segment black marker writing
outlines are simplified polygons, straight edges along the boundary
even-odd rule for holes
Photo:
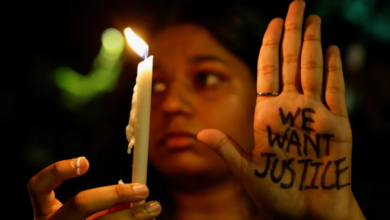
[[[315,182],[317,177],[318,171],[320,166],[324,164],[321,162],[314,162],[316,163],[311,163],[310,165],[315,167],[315,172],[311,182],[311,185],[309,186],[305,186],[305,189],[318,189],[318,186],[315,185]]]
[[[270,164],[271,157],[275,157],[276,155],[273,153],[261,153],[262,158],[264,156],[268,157],[267,158],[265,170],[261,173],[256,169],[255,170],[255,174],[257,177],[264,178],[267,176],[268,171]]]
[[[291,134],[287,147],[286,151],[289,152],[290,146],[291,144],[296,146],[297,148],[298,155],[301,156],[302,154],[300,149],[301,143],[300,143],[298,135],[296,131],[294,129],[291,133]]]
[[[309,163],[312,162],[312,159],[306,159],[297,161],[299,163],[303,163],[304,165],[304,166],[303,170],[300,184],[299,189],[299,191],[302,191],[303,190],[303,186],[306,178],[306,175]]]
[[[341,189],[343,187],[350,185],[350,183],[345,183],[347,184],[340,185],[340,174],[348,169],[348,166],[342,169],[340,169],[340,163],[346,160],[345,156],[344,158],[342,158],[338,160],[334,161],[336,168],[336,172],[335,170],[336,176],[336,185],[337,189]]]
[[[294,160],[294,158],[290,158],[287,163],[287,171],[288,169],[291,173],[291,180],[289,184],[287,184],[281,183],[281,188],[287,189],[292,187],[294,183],[295,179],[295,175],[296,175],[295,171],[292,169],[291,164]]]
[[[275,177],[275,171],[278,161],[278,160],[279,159],[275,158],[271,171],[271,178],[274,183],[278,183],[282,178],[284,174],[286,166],[286,160],[283,160],[282,163],[282,169],[280,175],[277,177]]]
[[[286,189],[294,187],[296,172],[293,168],[292,164],[295,159],[291,158],[287,161],[283,159],[281,166],[281,170],[278,176],[276,176],[275,172],[279,159],[275,158],[270,172],[269,172],[271,160],[276,155],[273,153],[262,153],[262,156],[266,156],[266,165],[264,171],[261,173],[257,170],[254,172],[257,177],[264,178],[270,173],[270,178],[274,183],[278,183],[282,180],[287,169],[291,174],[291,181],[288,183],[281,183],[279,187]],[[347,159],[343,158],[335,161],[328,161],[325,166],[324,170],[322,171],[321,182],[321,188],[327,190],[336,188],[338,190],[346,186],[350,185],[350,183],[342,184],[340,182],[340,175],[348,169],[348,166],[340,169],[340,164]],[[321,162],[315,162],[311,159],[304,159],[296,161],[298,164],[302,164],[301,179],[298,188],[300,192],[304,189],[319,189],[319,186],[316,185],[317,176],[319,175],[319,168],[325,163]],[[335,169],[336,179],[335,184],[326,185],[326,176],[330,174],[328,173],[329,169],[332,164],[335,164]],[[305,185],[307,176],[309,169],[314,169],[314,174],[311,181],[310,185]]]
[[[296,175],[295,167],[301,172],[301,177],[299,185],[297,187],[299,191],[306,189],[317,189],[321,188],[327,190],[336,188],[338,190],[346,186],[352,185],[349,183],[340,183],[341,179],[341,174],[348,170],[349,167],[340,168],[342,162],[346,160],[346,157],[333,161],[327,161],[327,162],[322,171],[321,180],[321,184],[315,185],[319,175],[321,166],[326,163],[319,161],[313,161],[313,157],[320,158],[321,152],[325,152],[326,156],[330,154],[330,146],[331,138],[335,138],[333,134],[328,134],[310,133],[315,131],[310,124],[315,122],[313,118],[315,111],[311,108],[303,108],[302,110],[298,107],[294,114],[289,111],[286,115],[281,107],[279,108],[282,124],[286,126],[284,134],[280,134],[280,129],[278,129],[278,134],[273,134],[271,126],[267,126],[268,138],[269,147],[273,147],[276,145],[283,150],[286,140],[287,142],[286,152],[290,153],[290,147],[297,147],[297,156],[302,156],[301,146],[303,143],[303,154],[312,158],[308,159],[302,159],[297,161],[297,164],[292,164],[295,158],[280,160],[277,158],[275,153],[261,153],[261,157],[265,159],[265,166],[263,172],[259,172],[256,168],[254,171],[255,176],[261,178],[266,178],[269,172],[270,174],[270,180],[276,184],[280,182],[280,187],[286,189],[292,188],[294,186]],[[302,130],[300,136],[298,134],[297,129],[293,128],[295,121],[302,111]],[[289,183],[281,182],[287,170],[291,175],[291,179]],[[327,174],[328,175],[336,175],[335,182],[331,183],[327,182]],[[310,185],[305,185],[307,176],[313,174],[315,174],[311,177]],[[333,163],[335,167],[335,172],[330,174],[328,172]],[[321,138],[325,139],[326,143],[321,145]],[[279,173],[276,170],[279,163],[281,167]],[[272,157],[275,157],[272,164]],[[321,147],[325,147],[325,149],[321,149]]]
[[[332,161],[328,161],[322,174],[321,187],[324,189],[333,189],[335,186],[335,184],[329,185],[331,186],[326,186],[325,182],[326,178],[326,175],[330,165],[331,165]]]
[[[327,141],[326,146],[326,155],[329,155],[329,144],[330,138],[332,138],[335,136],[332,134],[322,134],[322,137],[326,138]]]
[[[287,135],[290,128],[287,128],[286,132],[285,132],[282,140],[280,140],[280,135],[278,134],[276,134],[274,138],[272,138],[272,134],[271,127],[269,126],[267,126],[268,134],[269,145],[272,147],[273,147],[275,142],[277,142],[277,143],[279,147],[279,148],[283,148],[284,143],[287,138]]]
[[[313,109],[309,108],[304,108],[302,111],[302,129],[305,130],[312,131],[316,131],[313,128],[307,127],[306,122],[313,122],[314,124],[314,120],[311,118],[306,116],[307,111],[308,112],[315,113],[315,111]]]
[[[316,153],[317,158],[319,158],[320,154],[320,135],[318,134],[316,134],[316,145],[308,134],[304,133],[304,152],[306,156],[308,155],[308,151],[307,146],[309,141]]]
[[[283,125],[285,125],[288,121],[289,119],[290,121],[290,127],[294,126],[294,122],[297,117],[299,114],[301,109],[298,107],[293,117],[291,112],[288,112],[287,116],[286,118],[283,112],[282,108],[279,108],[280,113]]]

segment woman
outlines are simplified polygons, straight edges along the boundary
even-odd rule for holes
[[[365,219],[351,191],[351,166],[352,136],[345,104],[343,77],[339,49],[334,46],[329,47],[323,64],[320,38],[320,17],[310,16],[303,21],[305,2],[297,0],[291,3],[285,20],[278,18],[271,21],[264,36],[258,59],[257,84],[253,83],[252,71],[236,54],[228,50],[205,28],[194,23],[183,23],[169,26],[155,36],[151,45],[151,52],[155,58],[151,121],[150,161],[166,180],[165,187],[174,205],[162,202],[166,215],[162,218],[177,219]],[[58,162],[44,169],[30,180],[29,187],[36,219],[153,219],[161,213],[161,206],[156,200],[132,208],[122,207],[126,204],[146,199],[149,193],[148,187],[138,184],[114,185],[82,191],[63,205],[55,198],[53,190],[64,180],[84,174],[90,166],[84,157]],[[325,78],[322,71],[324,64],[326,68]]]

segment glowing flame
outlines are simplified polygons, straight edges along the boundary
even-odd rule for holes
[[[130,29],[132,28],[126,28],[124,31],[126,38],[129,44],[139,56],[144,58],[146,59],[148,55],[148,49],[149,49],[147,44]]]

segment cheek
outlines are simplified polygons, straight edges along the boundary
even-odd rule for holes
[[[224,97],[217,101],[206,103],[208,104],[202,105],[208,107],[199,109],[200,115],[204,116],[205,126],[208,128],[217,128],[233,137],[242,147],[247,148],[253,148],[253,122],[255,102],[255,96],[252,97],[250,92],[248,97],[246,92],[241,93],[237,93],[225,94]]]
[[[156,108],[152,108],[151,110],[150,127],[150,131],[149,138],[150,146],[154,146],[157,142],[157,140],[159,137],[159,133],[161,133],[162,119],[163,116],[162,115],[161,111],[156,110]]]

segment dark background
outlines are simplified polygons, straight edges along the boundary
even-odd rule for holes
[[[147,30],[154,15],[164,16],[163,9],[185,1],[171,1],[71,0],[67,1],[31,1],[27,3],[18,2],[11,6],[2,8],[4,12],[10,13],[4,21],[5,25],[2,32],[6,39],[3,43],[3,53],[8,58],[3,61],[0,100],[0,117],[4,164],[3,183],[7,184],[5,191],[7,205],[18,215],[18,219],[32,218],[32,211],[27,190],[27,182],[37,172],[55,161],[83,156],[89,159],[92,168],[87,174],[74,180],[65,181],[56,192],[58,198],[64,202],[78,192],[88,188],[116,183],[120,179],[130,182],[130,173],[131,157],[126,154],[127,143],[124,132],[130,109],[131,97],[137,63],[140,61],[126,45],[123,54],[124,69],[115,89],[97,95],[91,100],[72,109],[65,103],[63,93],[55,82],[53,73],[58,67],[67,66],[86,76],[91,70],[92,64],[101,47],[101,34],[108,28],[114,27],[121,31],[128,26],[134,27],[141,36],[147,37]],[[385,209],[390,205],[389,149],[390,97],[390,2],[383,0],[318,0],[307,2],[306,15],[316,13],[322,17],[322,40],[324,48],[335,43],[341,48],[347,91],[347,102],[354,139],[352,189],[367,219],[386,219]],[[285,17],[290,1],[260,1],[254,5],[268,21],[275,17]],[[224,4],[215,1],[212,4]],[[116,136],[122,138],[110,140]]]

